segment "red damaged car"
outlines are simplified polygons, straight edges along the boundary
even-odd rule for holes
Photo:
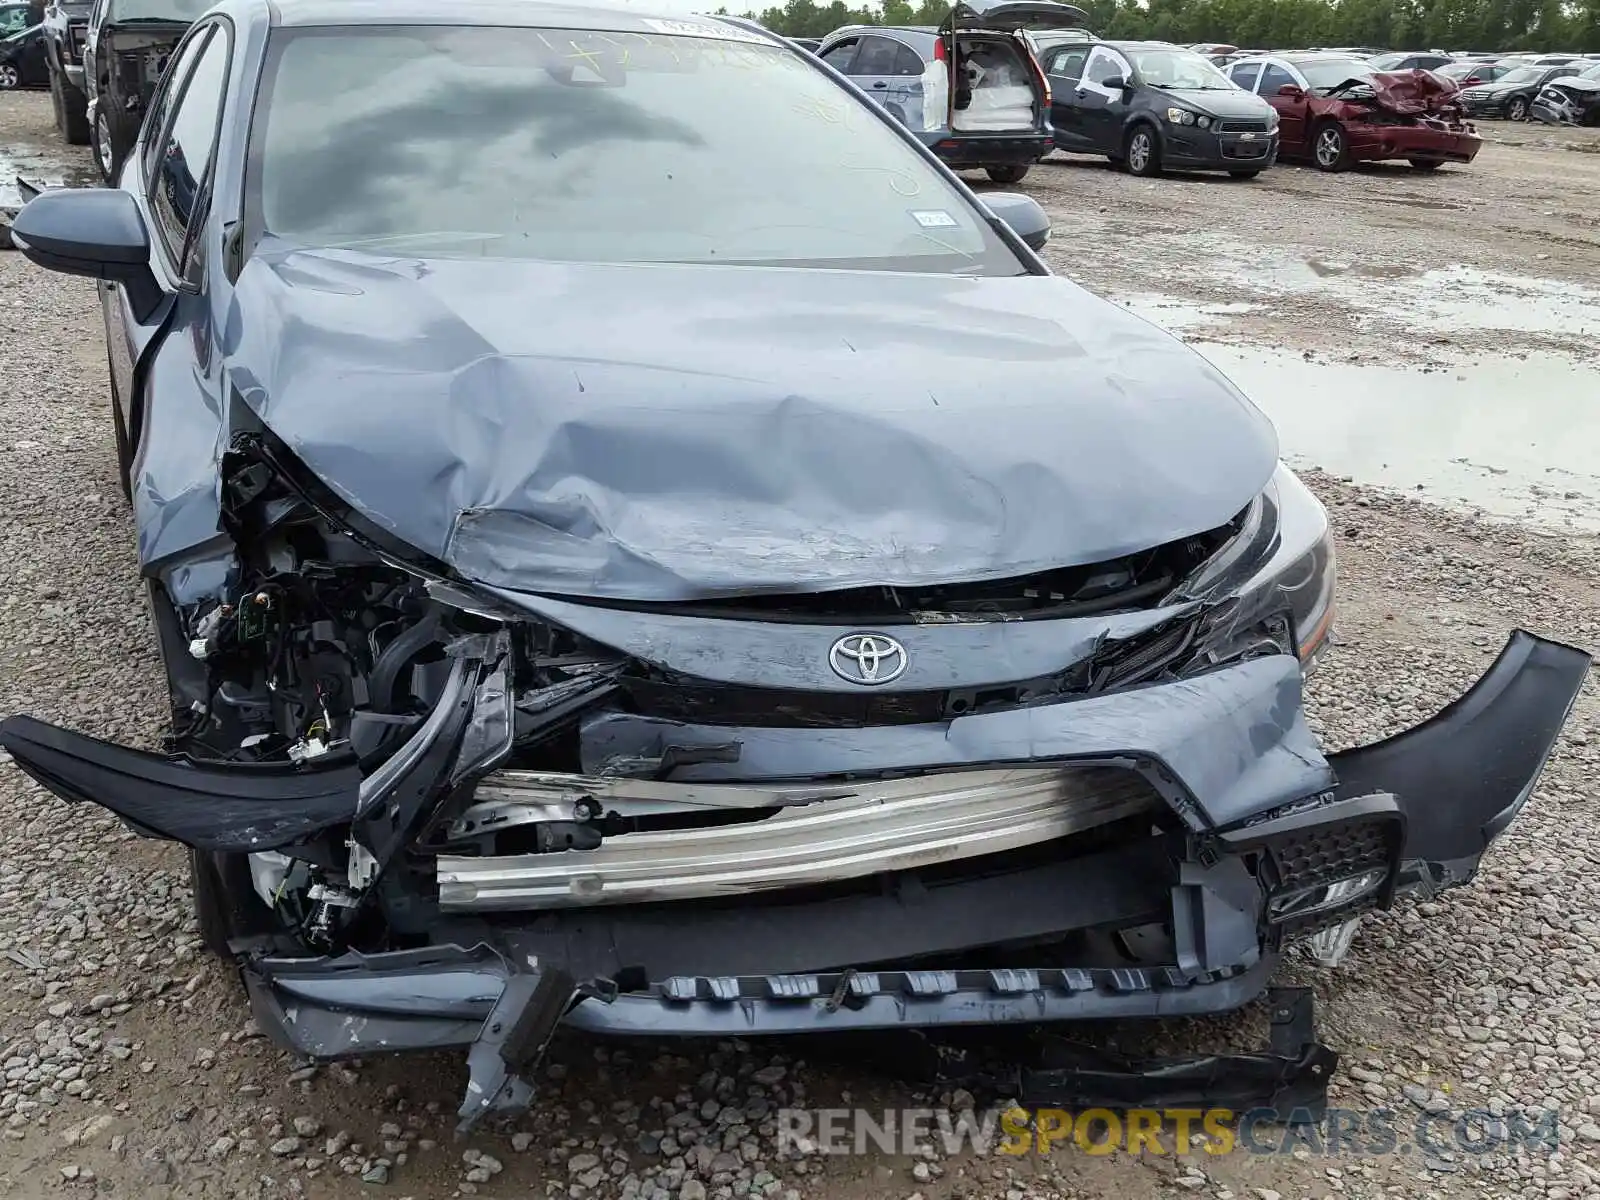
[[[1235,84],[1268,100],[1280,115],[1280,157],[1310,159],[1320,170],[1339,171],[1358,161],[1405,159],[1416,169],[1431,170],[1446,162],[1471,162],[1483,144],[1458,103],[1459,89],[1452,80],[1430,71],[1376,72],[1368,61],[1351,56],[1323,52],[1255,57],[1232,64],[1227,72]]]

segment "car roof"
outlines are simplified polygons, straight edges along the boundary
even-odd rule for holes
[[[563,3],[552,0],[268,0],[275,26],[300,27],[359,25],[448,25],[598,29],[621,32],[665,33],[658,22],[692,22],[699,25],[726,26],[731,36],[749,35],[745,27],[714,17],[689,17],[642,8],[611,7],[605,4]]]

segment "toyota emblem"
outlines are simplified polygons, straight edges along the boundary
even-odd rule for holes
[[[855,633],[841,638],[833,643],[829,656],[830,666],[837,675],[852,683],[868,686],[886,684],[903,674],[909,662],[905,649],[896,639],[880,633]]]

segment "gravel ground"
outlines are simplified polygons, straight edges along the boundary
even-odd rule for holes
[[[545,1065],[541,1104],[520,1121],[456,1142],[450,1129],[465,1070],[452,1055],[311,1069],[274,1052],[256,1033],[234,980],[197,947],[183,858],[173,847],[134,838],[96,810],[64,806],[0,762],[0,1194],[153,1196],[528,1196],[718,1200],[754,1193],[784,1200],[878,1197],[987,1200],[1182,1195],[1248,1200],[1389,1196],[1600,1197],[1600,922],[1592,873],[1600,863],[1600,813],[1593,786],[1600,751],[1600,700],[1592,680],[1538,791],[1470,889],[1369,919],[1344,965],[1333,972],[1288,971],[1318,987],[1320,1034],[1346,1056],[1333,1096],[1345,1108],[1395,1106],[1405,1123],[1424,1111],[1560,1109],[1562,1145],[1558,1155],[1225,1156],[1096,1157],[1069,1150],[1017,1159],[960,1154],[779,1157],[772,1114],[782,1106],[966,1104],[964,1095],[921,1097],[895,1080],[829,1060],[825,1043],[618,1043],[563,1036]],[[91,284],[43,275],[9,253],[0,259],[0,714],[23,710],[116,740],[154,744],[160,675],[136,580],[131,527],[115,481],[99,318]],[[1317,473],[1310,482],[1333,510],[1342,570],[1340,644],[1311,682],[1313,719],[1332,747],[1354,744],[1415,723],[1467,686],[1517,625],[1590,647],[1600,644],[1600,541],[1493,524]],[[1192,1049],[1259,1038],[1261,1013],[1151,1031],[1154,1041]],[[0,151],[48,126],[46,97],[0,95]],[[1155,205],[1140,183],[1084,169],[1095,203]],[[1221,185],[1236,217],[1268,228],[1257,205],[1280,186],[1271,174],[1255,185]],[[1102,263],[1127,233],[1086,223],[1076,252]],[[1359,244],[1363,222],[1388,220],[1354,204],[1338,207],[1339,237]],[[1502,253],[1497,239],[1461,240],[1454,260],[1472,263]],[[1212,185],[1175,183],[1167,219],[1192,219],[1187,192]],[[1531,146],[1514,154],[1549,153],[1560,169],[1580,156]],[[1561,203],[1575,212],[1589,203],[1581,181]],[[1420,230],[1408,252],[1434,253],[1434,235]],[[1148,211],[1134,225],[1164,224]]]

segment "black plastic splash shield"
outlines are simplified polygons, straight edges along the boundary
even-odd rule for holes
[[[1339,1062],[1337,1052],[1315,1040],[1313,991],[1303,988],[1276,988],[1269,991],[1271,1030],[1268,1049],[1255,1052],[1137,1060],[1062,1039],[1050,1039],[1044,1046],[1042,1067],[1020,1070],[1015,1093],[1020,1104],[1029,1109],[1047,1107],[1081,1111],[1099,1107],[1119,1112],[1134,1109],[1221,1108],[1235,1113],[1271,1111],[1279,1123],[1290,1124],[1318,1123],[1326,1114],[1328,1086]]]
[[[1271,1028],[1268,1047],[1261,1051],[1138,1059],[1048,1033],[1027,1032],[1020,1038],[1001,1037],[976,1043],[937,1039],[917,1033],[894,1039],[853,1040],[847,1044],[885,1071],[929,1086],[967,1088],[982,1100],[1010,1100],[1027,1110],[1058,1109],[1081,1113],[1096,1108],[1120,1113],[1136,1109],[1222,1109],[1290,1125],[1315,1124],[1326,1116],[1328,1087],[1340,1061],[1337,1052],[1315,1039],[1313,992],[1306,988],[1274,988],[1267,991]]]

